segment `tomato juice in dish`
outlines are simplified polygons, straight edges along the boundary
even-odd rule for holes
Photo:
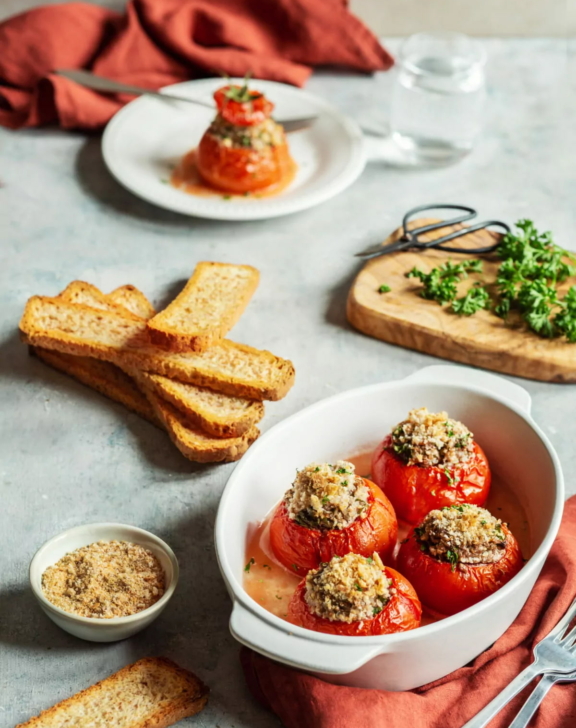
[[[293,181],[296,171],[296,166],[290,154],[283,127],[272,119],[271,115],[274,105],[260,92],[249,89],[246,78],[243,85],[227,85],[217,90],[214,95],[217,109],[216,116],[202,137],[197,148],[186,154],[171,176],[171,185],[190,194],[211,195],[218,194],[227,198],[234,196],[267,196],[278,194]]]
[[[275,506],[267,518],[259,524],[254,524],[247,535],[244,580],[244,589],[259,604],[273,614],[288,621],[288,606],[292,597],[305,575],[296,568],[288,570],[275,559],[270,548],[269,535],[270,520],[277,507]],[[526,514],[512,487],[501,479],[497,472],[493,472],[492,483],[488,500],[485,506],[492,514],[506,523],[518,541],[524,559],[531,557],[531,543],[529,526]],[[369,477],[373,449],[344,459],[354,465],[358,474],[363,477]],[[399,521],[398,541],[404,540],[412,528],[409,524]],[[422,620],[422,625],[437,621],[438,617],[433,615],[425,609]]]

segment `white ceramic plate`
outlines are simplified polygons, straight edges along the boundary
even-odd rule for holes
[[[222,196],[206,197],[192,195],[179,190],[166,183],[173,167],[185,153],[196,147],[214,115],[210,109],[177,101],[165,101],[152,97],[140,97],[120,110],[108,124],[102,139],[103,157],[109,170],[122,185],[149,202],[177,212],[200,217],[225,220],[253,220],[285,215],[311,207],[329,199],[353,183],[365,166],[365,156],[362,134],[357,124],[340,113],[325,100],[294,87],[274,82],[254,81],[254,87],[264,92],[275,105],[274,115],[279,118],[319,116],[311,128],[289,134],[289,147],[298,167],[298,172],[292,184],[276,197],[227,199]],[[224,83],[219,77],[171,85],[163,90],[177,95],[211,101],[213,92]],[[231,79],[240,84],[243,79]]]

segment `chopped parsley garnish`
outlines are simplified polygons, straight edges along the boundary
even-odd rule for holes
[[[222,196],[222,199],[227,200],[228,200],[232,199],[232,195],[228,194]]]
[[[318,465],[314,470],[314,472],[318,472],[320,471],[320,467]]]
[[[459,559],[458,553],[454,550],[447,550],[445,556],[447,562],[451,564],[451,571],[454,572]]]
[[[245,573],[246,572],[250,572],[251,566],[256,563],[254,558],[251,558],[244,568]]]
[[[424,286],[420,295],[427,300],[435,300],[441,305],[454,301],[457,294],[457,283],[461,280],[468,277],[468,272],[482,272],[482,261],[478,259],[473,259],[455,264],[449,261],[427,273],[415,267],[405,275],[409,278],[418,278]]]
[[[262,567],[263,568],[271,569],[271,566],[267,564],[263,564]]]
[[[372,564],[373,562],[373,557],[367,557],[366,559],[367,563]]]
[[[451,472],[447,469],[444,469],[444,474],[445,474],[449,484],[450,486],[457,485],[461,479],[457,476],[452,476]],[[456,506],[449,506],[453,508],[458,507]],[[460,510],[462,510],[461,507]]]
[[[386,293],[391,291],[391,290],[390,286],[383,284],[379,286],[378,291],[381,294]]]
[[[375,606],[372,612],[374,617],[375,616],[382,612],[383,607],[381,606]]]
[[[464,297],[456,299],[452,303],[451,310],[456,314],[460,316],[471,316],[480,310],[490,308],[490,296],[487,289],[481,284],[477,282],[468,291]]]
[[[294,562],[292,565],[292,567],[295,571],[299,571],[299,569],[300,567],[295,564]]]
[[[348,472],[345,468],[339,468],[336,470],[336,474],[348,474],[349,470]]]
[[[328,501],[330,500],[328,496],[326,496],[321,499],[321,503],[324,505],[330,502]]]
[[[356,590],[362,592],[365,590],[357,583],[354,584]]]
[[[559,247],[554,241],[551,232],[540,233],[531,220],[523,219],[517,222],[514,230],[504,235],[496,251],[501,260],[495,282],[495,293],[491,293],[482,282],[476,282],[463,297],[457,299],[457,284],[471,272],[481,272],[481,260],[472,260],[456,264],[449,261],[427,273],[413,267],[405,276],[418,278],[424,284],[420,296],[442,304],[451,303],[451,310],[458,315],[471,316],[479,310],[491,308],[496,315],[506,320],[512,311],[522,319],[530,330],[544,338],[555,338],[564,337],[570,343],[576,343],[576,285],[571,286],[562,297],[559,293],[559,285],[576,274],[576,254]]]

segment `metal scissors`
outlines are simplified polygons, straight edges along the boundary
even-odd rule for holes
[[[418,236],[430,231],[462,223],[477,217],[477,211],[473,208],[461,205],[447,204],[431,204],[416,207],[408,211],[402,220],[402,234],[399,239],[385,246],[381,244],[374,245],[363,251],[355,254],[358,257],[375,257],[395,252],[407,250],[424,250],[432,248],[439,248],[448,252],[470,254],[479,254],[493,252],[498,246],[499,242],[480,248],[458,248],[445,245],[449,241],[465,236],[473,232],[490,227],[498,227],[506,232],[510,232],[510,227],[504,222],[491,220],[468,226],[439,238],[426,242],[419,240]],[[417,228],[408,229],[410,219],[418,213],[433,209],[447,209],[464,211],[463,214],[452,219],[430,224]]]

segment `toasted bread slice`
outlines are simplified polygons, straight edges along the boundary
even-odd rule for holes
[[[203,353],[170,353],[150,345],[147,340],[146,323],[136,317],[131,318],[114,311],[100,311],[83,305],[67,303],[57,299],[35,296],[28,300],[20,325],[21,331],[29,344],[68,353],[111,361],[126,370],[138,369],[168,376],[184,382],[206,387],[232,395],[258,400],[277,400],[283,397],[293,384],[295,373],[291,362],[275,356],[269,352],[225,340],[220,341]]]
[[[197,266],[192,276],[182,291],[170,304],[167,308],[152,318],[148,323],[150,340],[155,344],[176,352],[191,351],[204,351],[227,333],[238,320],[246,307],[259,282],[259,271],[251,266],[208,262],[201,262]]]
[[[121,313],[134,320],[139,320],[140,317],[131,312],[127,307],[113,302],[94,285],[82,281],[77,280],[70,283],[56,298],[63,302],[87,306],[101,310]]]
[[[75,356],[37,347],[30,347],[30,352],[35,356],[50,366],[70,376],[107,397],[123,405],[129,409],[162,429],[163,425],[156,415],[148,400],[131,377],[113,364],[87,357]]]
[[[195,675],[165,658],[144,658],[122,669],[116,673],[47,710],[15,728],[61,728],[66,725],[81,728],[166,728],[184,718],[194,715],[203,709],[207,703],[209,690]]]
[[[264,407],[260,402],[228,395],[193,385],[175,381],[163,376],[148,374],[146,381],[157,394],[172,403],[186,416],[190,423],[217,437],[238,437],[245,433],[264,416]],[[57,298],[66,300],[72,293],[83,305],[106,310],[115,310],[110,303],[116,293],[122,307],[116,310],[123,312],[126,308],[136,315],[144,314],[151,306],[145,296],[133,286],[127,285],[107,295],[102,294],[96,287],[80,282],[74,282]],[[83,357],[86,362],[91,360]]]
[[[215,462],[231,462],[239,459],[259,435],[259,430],[254,426],[240,437],[228,438],[215,438],[196,428],[190,423],[183,420],[181,413],[172,405],[160,397],[138,377],[138,382],[146,395],[156,414],[166,429],[170,438],[183,455],[193,461],[202,463]]]
[[[235,397],[194,385],[181,382],[156,374],[141,372],[138,378],[158,395],[172,404],[185,416],[189,422],[215,437],[238,437],[249,431],[264,416],[264,407],[261,402],[239,397]]]
[[[135,315],[145,319],[149,319],[156,315],[156,311],[148,299],[139,289],[132,285],[125,285],[117,288],[105,296],[110,302],[123,307]]]

